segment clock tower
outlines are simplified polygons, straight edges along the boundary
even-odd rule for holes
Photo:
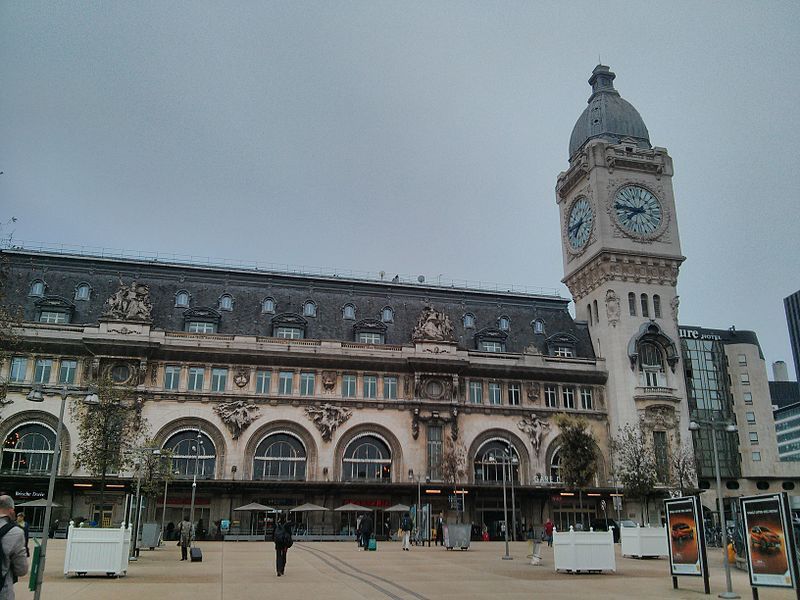
[[[608,372],[607,393],[611,436],[626,423],[640,423],[662,470],[673,450],[682,442],[690,443],[688,410],[680,354],[677,320],[679,299],[676,290],[679,268],[684,259],[681,254],[672,185],[673,163],[665,148],[651,146],[648,130],[636,109],[622,98],[614,86],[615,74],[605,65],[597,65],[588,81],[592,89],[587,106],[575,124],[569,143],[569,168],[557,176],[556,195],[561,221],[564,280],[574,299],[577,320],[587,320],[596,356],[604,360]]]

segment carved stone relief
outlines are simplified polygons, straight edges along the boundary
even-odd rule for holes
[[[319,407],[311,406],[305,408],[306,415],[316,426],[320,432],[322,439],[327,442],[330,441],[335,430],[352,416],[352,411],[346,408],[335,406],[327,403]]]
[[[133,281],[130,285],[126,285],[120,280],[119,288],[106,302],[102,318],[125,321],[140,321],[151,322],[152,305],[148,286],[144,284]]]
[[[453,407],[448,415],[444,415],[436,411],[432,411],[427,415],[423,415],[418,407],[412,410],[411,430],[414,441],[419,437],[420,423],[429,423],[450,424],[450,435],[452,440],[457,441],[459,434],[459,427],[458,420],[459,412],[457,407]]]
[[[528,382],[526,392],[529,403],[530,402],[536,404],[538,404],[540,397],[540,383],[536,382]]]
[[[333,371],[323,371],[321,374],[321,379],[324,393],[332,393],[335,391],[336,381],[336,373]]]
[[[247,368],[238,368],[235,373],[233,380],[237,387],[242,388],[246,387],[248,385],[250,378],[250,370]]]
[[[436,310],[430,306],[426,306],[422,311],[418,319],[418,321],[412,333],[412,341],[453,341],[453,334],[454,330],[449,318],[445,313]]]
[[[540,419],[535,413],[531,413],[530,418],[523,418],[518,423],[519,429],[528,435],[537,458],[540,454],[542,438],[550,427],[549,423]]]
[[[260,413],[260,408],[255,404],[246,400],[236,400],[222,403],[220,403],[214,406],[214,410],[232,434],[233,439],[238,439],[242,433],[253,421],[257,419]]]
[[[7,389],[7,384],[4,383],[0,384],[3,387],[0,390],[0,414],[2,413],[5,406],[14,402],[12,400],[6,397]],[[2,417],[0,417],[0,420],[2,420]]]
[[[620,318],[620,300],[614,290],[610,289],[606,291],[606,309],[608,322],[615,328]]]
[[[670,303],[671,311],[671,315],[673,320],[677,325],[678,321],[678,318],[680,301],[679,296],[674,296]]]

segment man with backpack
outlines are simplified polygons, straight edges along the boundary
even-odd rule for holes
[[[373,530],[373,522],[371,517],[369,514],[365,514],[360,523],[361,541],[362,545],[361,550],[369,550],[369,541],[371,537]]]
[[[13,499],[7,495],[0,495],[0,600],[14,600],[15,596],[13,587],[19,577],[24,576],[28,570],[28,563],[25,548],[25,538],[23,530],[16,524]]]
[[[273,536],[276,550],[276,563],[277,577],[284,575],[287,556],[287,551],[293,544],[291,529],[291,525],[286,523],[284,519],[280,519],[276,525]]]
[[[403,544],[403,551],[410,551],[410,539],[411,531],[413,527],[412,521],[409,513],[405,513],[402,518],[400,524],[400,529],[402,530]]]

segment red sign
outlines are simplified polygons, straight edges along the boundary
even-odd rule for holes
[[[380,499],[369,499],[365,500],[351,499],[345,499],[343,504],[354,504],[367,507],[386,507],[390,506],[390,502],[388,500]]]

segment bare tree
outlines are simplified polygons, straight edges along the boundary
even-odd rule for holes
[[[672,484],[678,488],[682,496],[685,495],[686,490],[692,488],[696,482],[696,472],[694,451],[689,444],[685,443],[678,446],[674,449],[670,458],[670,463],[672,479]]]
[[[640,500],[642,504],[642,523],[646,522],[646,516],[649,498],[653,492],[658,479],[654,454],[652,448],[646,443],[646,439],[640,427],[636,425],[626,424],[612,441],[615,454],[616,470],[619,478],[627,494]]]
[[[173,480],[172,459],[173,454],[171,450],[161,448],[158,455],[151,450],[142,453],[139,459],[139,466],[141,478],[141,495],[147,499],[148,515],[152,515],[151,507],[155,506],[155,500],[162,492],[165,485]],[[151,437],[144,441],[145,448],[156,448],[156,443]]]
[[[560,414],[554,419],[560,431],[559,464],[559,477],[567,485],[579,491],[579,504],[581,515],[583,510],[582,499],[582,492],[590,483],[596,474],[598,457],[596,442],[592,432],[588,430],[588,421],[581,416],[576,417],[564,414]]]

